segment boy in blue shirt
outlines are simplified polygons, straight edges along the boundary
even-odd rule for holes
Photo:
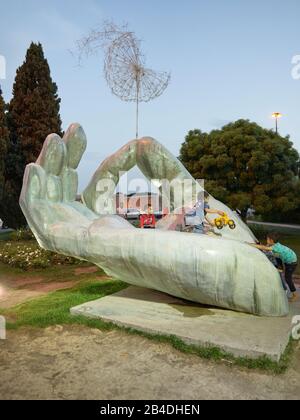
[[[288,285],[290,290],[292,294],[290,301],[292,302],[297,301],[298,297],[295,285],[293,281],[293,274],[297,267],[298,262],[296,253],[291,249],[281,244],[278,240],[279,239],[278,234],[274,233],[269,233],[267,236],[267,246],[261,245],[251,244],[261,250],[271,252],[273,253],[275,257],[279,258],[282,262],[284,266],[285,280]]]

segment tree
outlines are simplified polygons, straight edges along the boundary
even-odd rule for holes
[[[57,85],[51,80],[50,69],[48,63],[44,56],[42,45],[38,44],[32,43],[27,51],[25,62],[17,71],[15,82],[13,88],[13,98],[10,103],[9,107],[10,121],[10,131],[14,142],[17,138],[20,144],[25,165],[36,160],[41,150],[44,141],[48,134],[53,133],[61,134],[61,121],[59,113],[60,107],[60,100],[57,93]]]
[[[57,92],[57,86],[52,80],[48,63],[44,56],[42,45],[32,43],[27,51],[25,61],[17,71],[15,82],[13,88],[13,97],[8,108],[7,120],[9,132],[9,141],[5,166],[5,179],[4,196],[2,208],[5,223],[11,227],[16,228],[26,225],[26,221],[22,213],[18,203],[22,185],[22,180],[25,167],[28,163],[34,162],[37,158],[41,150],[45,138],[51,133],[56,133],[61,135],[61,121],[59,113],[60,103]]]
[[[17,227],[25,224],[25,219],[19,207],[18,203],[19,191],[21,183],[23,170],[24,166],[22,161],[18,144],[11,141],[9,133],[8,124],[9,116],[7,112],[7,106],[4,101],[2,96],[0,93],[0,217],[3,221],[5,225],[9,225],[11,227]]]
[[[208,134],[203,133],[199,130],[190,131],[181,147],[180,154],[180,159],[193,176],[198,179],[205,179],[206,190],[219,199],[223,201],[231,207],[239,210],[245,219],[249,207],[254,207],[256,213],[275,220],[279,219],[281,215],[294,212],[299,204],[297,193],[299,186],[299,155],[288,137],[282,137],[271,130],[264,129],[258,125],[247,120],[240,120],[227,125],[220,130],[215,130]]]
[[[5,175],[5,161],[7,152],[7,148],[9,140],[9,132],[7,126],[6,116],[5,113],[6,105],[3,98],[2,94],[1,85],[0,88],[0,220],[1,218],[1,205],[3,198],[4,189]]]
[[[284,214],[284,219],[290,222],[300,224],[300,181],[299,181],[297,186],[295,195],[296,199],[298,198],[297,206],[296,209],[295,209]]]

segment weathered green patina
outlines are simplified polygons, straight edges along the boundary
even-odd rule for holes
[[[189,180],[193,192],[196,182],[177,159],[170,154],[164,147],[152,138],[145,138],[130,142],[101,164],[83,194],[84,205],[76,201],[78,178],[76,170],[86,147],[86,137],[80,125],[74,123],[67,131],[63,139],[53,133],[46,140],[38,160],[26,167],[20,200],[20,204],[27,220],[41,247],[92,262],[105,270],[107,274],[135,285],[159,290],[174,296],[201,303],[259,315],[274,316],[285,316],[288,312],[288,302],[282,287],[280,277],[275,268],[261,252],[244,242],[253,242],[254,238],[247,226],[226,206],[210,197],[211,206],[227,212],[237,225],[235,232],[226,227],[221,238],[166,230],[162,228],[154,230],[137,229],[119,216],[110,214],[99,216],[99,208],[103,192],[98,187],[99,181],[112,180],[116,185],[121,171],[127,171],[137,165],[147,178],[174,180],[181,182]],[[111,191],[106,208],[109,214],[114,200]]]

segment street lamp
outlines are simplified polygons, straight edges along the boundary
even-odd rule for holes
[[[276,124],[276,134],[278,134],[278,119],[282,117],[282,114],[279,112],[274,112],[272,115],[273,118],[275,118]]]

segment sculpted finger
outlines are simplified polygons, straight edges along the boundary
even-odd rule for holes
[[[145,176],[149,179],[167,179],[169,182],[176,178],[183,179],[189,179],[193,180],[193,178],[178,159],[173,156],[164,146],[154,139],[150,137],[146,137],[139,140],[137,144],[137,165]]]
[[[62,170],[64,162],[65,154],[65,146],[61,138],[56,134],[50,134],[46,139],[43,145],[42,150],[36,162],[39,165],[44,169],[48,176],[50,174],[57,176],[59,176]]]
[[[25,171],[23,181],[23,185],[20,197],[20,205],[22,209],[29,209],[30,205],[34,200],[41,199],[45,198],[46,194],[46,174],[42,167],[36,164],[32,163],[27,165]]]
[[[115,207],[114,202],[114,192],[122,172],[126,172],[133,168],[136,164],[136,149],[137,141],[133,140],[120,149],[101,163],[92,178],[89,184],[83,193],[83,199],[87,207],[98,213],[102,212],[102,207],[99,203],[106,200],[107,204],[107,207],[111,209]]]
[[[42,150],[38,159],[36,163],[40,165],[45,171],[47,175],[46,192],[46,198],[50,201],[57,202],[62,200],[62,185],[61,180],[59,176],[63,168],[65,156],[66,154],[65,150],[65,146],[62,140],[59,136],[55,134],[49,135],[44,143]]]
[[[77,194],[78,188],[78,175],[76,171],[87,145],[87,141],[86,136],[82,127],[79,124],[75,123],[69,127],[64,136],[63,140],[65,144],[66,148],[66,153],[65,164],[61,176],[62,180],[63,192],[63,202],[75,202]]]
[[[87,141],[85,133],[82,127],[77,123],[72,123],[69,127],[64,136],[63,139],[67,149],[67,153],[66,162],[67,166],[75,170],[78,166],[87,146]]]

